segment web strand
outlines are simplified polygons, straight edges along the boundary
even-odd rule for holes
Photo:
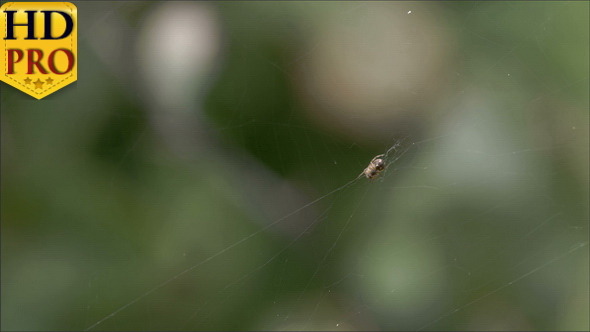
[[[308,207],[313,205],[322,200],[348,187],[357,181],[360,178],[358,177],[312,201],[282,217],[274,221],[257,231],[237,241],[196,264],[184,270],[172,277],[161,283],[117,309],[95,323],[85,329],[86,331],[90,330],[115,316],[127,308],[131,306],[174,281],[186,274],[192,271],[227,252],[263,232],[278,224]]]
[[[550,265],[555,263],[581,249],[587,246],[589,242],[584,242],[586,243],[581,243],[575,246],[566,252],[546,262],[524,274],[497,288],[469,302],[446,313],[441,316],[418,329],[417,331],[421,331],[454,314],[459,311],[464,309],[504,289],[541,270]]]

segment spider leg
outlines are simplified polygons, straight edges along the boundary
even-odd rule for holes
[[[403,138],[399,140],[392,146],[387,150],[385,154],[385,158],[387,158],[392,150],[393,151],[396,153],[397,153],[397,148],[399,148],[403,142],[408,138],[406,137]]]
[[[370,164],[371,163],[373,162],[377,159],[382,158],[386,155],[385,154],[381,154],[376,156],[371,160]]]

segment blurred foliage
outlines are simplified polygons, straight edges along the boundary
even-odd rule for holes
[[[1,112],[2,330],[81,330],[100,322],[96,330],[273,330],[277,329],[378,330],[588,330],[588,232],[589,2],[405,2],[379,3],[241,2],[200,3],[213,11],[221,29],[219,57],[203,66],[215,68],[205,87],[194,86],[195,95],[207,90],[200,104],[199,128],[203,128],[205,147],[185,154],[174,152],[156,124],[163,119],[153,112],[150,91],[139,88],[141,80],[137,37],[164,4],[153,2],[78,2],[80,25],[79,82],[38,102],[4,84],[0,91]],[[452,35],[453,58],[447,64],[446,91],[427,111],[405,114],[409,129],[399,134],[392,122],[390,140],[360,138],[337,128],[342,119],[334,118],[332,128],[312,117],[301,92],[300,67],[320,47],[307,41],[335,16],[343,23],[377,5],[419,17],[423,11],[436,17]],[[370,159],[403,138],[409,136],[382,180],[341,187],[360,173]],[[111,28],[121,33],[105,41],[94,37]]]

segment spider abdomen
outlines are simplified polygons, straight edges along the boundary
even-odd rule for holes
[[[381,171],[384,170],[385,166],[385,161],[382,159],[383,155],[379,155],[374,158],[373,159],[365,169],[363,173],[367,179],[372,179],[378,176]]]

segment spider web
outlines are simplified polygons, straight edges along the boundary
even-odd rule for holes
[[[90,196],[107,197],[101,206],[116,211],[120,200],[136,208],[100,214],[91,221],[109,228],[106,232],[84,223],[98,235],[72,233],[63,244],[84,254],[70,256],[48,250],[41,239],[32,240],[17,253],[18,244],[3,236],[3,274],[3,317],[13,317],[2,323],[4,329],[145,330],[544,330],[588,329],[588,320],[580,321],[574,312],[588,307],[588,187],[586,174],[588,169],[588,99],[580,101],[575,92],[588,90],[588,73],[555,75],[559,84],[544,81],[542,65],[552,61],[551,38],[568,12],[549,7],[531,13],[532,42],[517,38],[509,43],[497,36],[507,34],[500,27],[487,33],[462,27],[455,32],[489,56],[476,57],[485,64],[457,66],[456,77],[447,77],[448,97],[431,124],[417,131],[412,125],[392,125],[388,138],[349,135],[301,115],[301,106],[270,101],[263,88],[277,84],[285,88],[272,91],[287,94],[296,67],[317,53],[322,44],[311,44],[297,57],[284,61],[276,49],[262,54],[255,48],[289,32],[228,29],[229,45],[228,72],[252,62],[258,74],[272,83],[261,84],[246,70],[244,80],[231,85],[222,76],[208,99],[197,105],[211,121],[198,122],[206,139],[193,141],[194,151],[169,148],[176,141],[163,139],[149,115],[152,105],[132,99],[113,104],[138,103],[137,110],[124,113],[103,106],[106,124],[95,131],[113,128],[122,149],[103,153],[112,159],[101,176],[109,190],[87,189]],[[476,2],[452,9],[465,22],[497,19],[499,7]],[[280,4],[247,6],[246,19],[251,26],[263,16],[268,21],[293,19]],[[385,154],[386,168],[375,181],[358,175],[377,154]],[[355,3],[336,10],[343,26],[367,10],[369,5]],[[15,314],[18,301],[35,303],[29,307],[44,313],[31,325]],[[145,14],[129,2],[123,15],[109,9],[107,23]],[[50,287],[63,291],[67,298],[53,308],[38,303],[49,298]],[[60,281],[59,262],[82,268],[61,267],[79,272],[81,281]],[[510,94],[524,74],[539,78],[532,89]],[[560,106],[564,117],[536,116],[537,108],[549,113],[545,104]],[[128,78],[113,76],[127,89],[149,100],[148,92],[134,90]],[[45,269],[49,271],[34,295],[24,295],[23,289],[36,283]],[[424,7],[408,2],[402,13],[419,17]],[[17,197],[15,188],[25,181],[5,184],[2,195]],[[537,47],[539,56],[525,63],[521,50]],[[13,125],[21,119],[3,110],[3,121]],[[264,36],[254,47],[246,36],[255,32]],[[38,257],[26,250],[37,243],[45,254]],[[519,16],[509,16],[502,23],[515,24]],[[94,77],[109,82],[104,73],[93,73]],[[241,8],[237,5],[226,10],[235,15]],[[3,233],[16,227],[3,222]],[[556,128],[542,122],[554,118]],[[61,212],[58,200],[49,205]],[[91,246],[75,242],[76,235]],[[108,57],[96,56],[109,66]],[[18,173],[9,168],[4,177]],[[482,75],[491,81],[473,79]],[[18,260],[30,262],[22,268]]]

